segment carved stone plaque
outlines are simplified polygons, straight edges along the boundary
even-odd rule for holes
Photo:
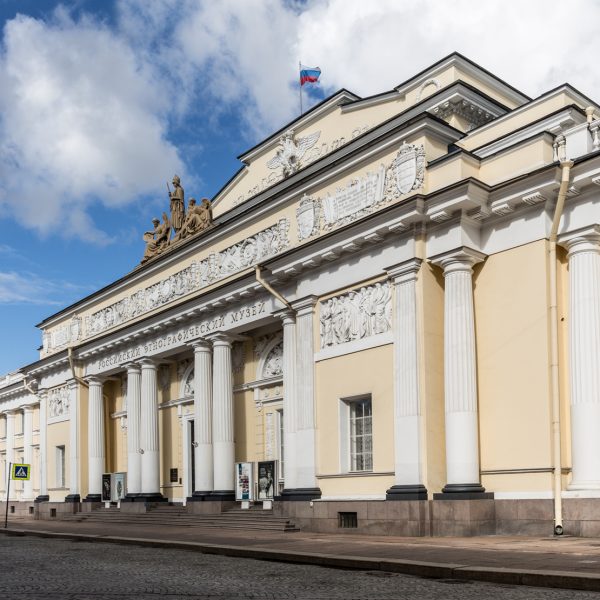
[[[319,201],[311,198],[305,195],[302,199],[297,210],[298,240],[301,241],[317,233],[319,229]]]

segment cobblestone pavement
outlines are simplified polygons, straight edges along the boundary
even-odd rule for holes
[[[31,600],[88,600],[129,599],[144,600],[160,598],[234,600],[249,599],[374,600],[381,599],[440,600],[498,599],[507,600],[600,600],[599,593],[488,584],[450,580],[431,580],[383,572],[351,571],[312,566],[287,564],[201,554],[197,552],[127,546],[113,544],[43,539],[31,537],[2,537],[0,541],[0,597],[4,600],[20,599]]]

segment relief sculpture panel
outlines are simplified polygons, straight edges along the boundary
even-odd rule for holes
[[[329,299],[320,303],[320,327],[321,349],[385,333],[391,330],[392,316],[392,296],[389,282],[383,282],[357,289]]]

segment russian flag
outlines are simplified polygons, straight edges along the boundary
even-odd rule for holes
[[[300,65],[300,85],[302,86],[306,83],[317,83],[319,79],[322,70],[318,67],[307,67],[303,65]]]

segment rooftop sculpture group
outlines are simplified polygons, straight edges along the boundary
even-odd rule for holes
[[[191,198],[186,212],[184,190],[181,184],[179,176],[175,175],[172,180],[174,188],[172,192],[167,184],[170,202],[170,219],[164,211],[162,217],[162,223],[157,217],[152,220],[155,229],[144,233],[143,239],[146,243],[145,252],[141,262],[143,264],[177,242],[192,236],[208,228],[212,223],[212,210],[210,202],[207,198],[203,198],[200,204],[196,204],[196,200]]]

